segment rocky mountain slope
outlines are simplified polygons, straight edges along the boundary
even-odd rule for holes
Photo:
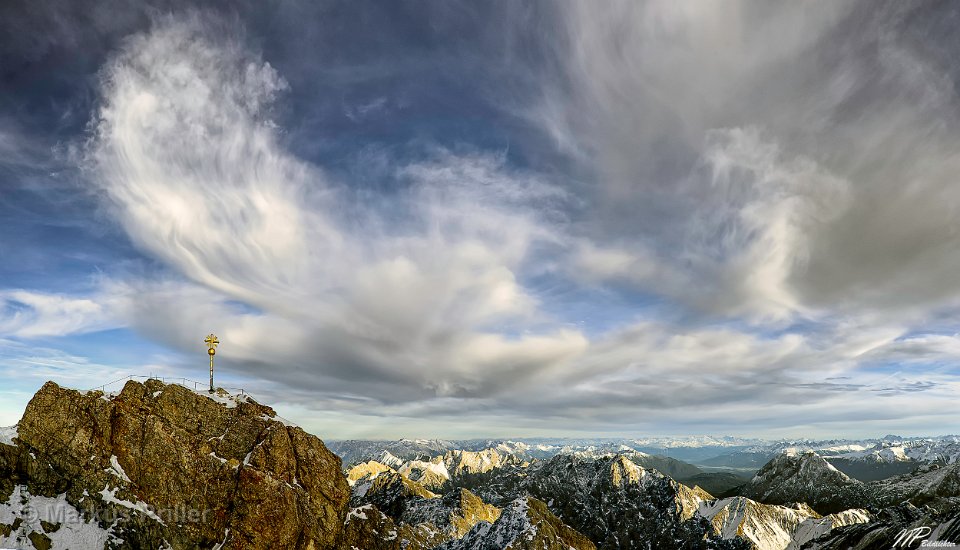
[[[832,513],[863,506],[868,501],[866,488],[863,483],[853,479],[838,470],[820,456],[811,451],[788,450],[773,459],[757,472],[753,479],[740,489],[739,494],[760,502],[771,504],[786,504],[804,501],[820,513]]]
[[[329,548],[336,547],[348,506],[349,488],[341,472],[341,462],[318,438],[280,420],[271,408],[244,397],[199,394],[184,387],[151,380],[145,383],[129,382],[117,395],[69,390],[47,382],[31,400],[10,442],[16,445],[0,444],[0,502],[8,503],[0,520],[0,546],[24,546],[27,539],[37,548],[71,541],[64,535],[82,524],[88,527],[76,535],[85,548],[229,548]],[[61,516],[68,513],[78,522],[65,517],[39,525],[26,516],[29,506],[15,509],[24,498],[32,506],[54,500]]]
[[[868,522],[871,518],[870,513],[863,509],[849,510],[836,514],[821,516],[805,504],[796,504],[792,506],[782,506],[762,504],[743,497],[734,497],[726,499],[705,502],[700,505],[697,514],[710,521],[714,533],[725,539],[743,538],[749,541],[755,550],[790,550],[798,548],[809,541],[829,533],[832,529],[842,526]]]
[[[142,384],[130,381],[118,394],[72,391],[48,382],[32,399],[18,427],[0,429],[0,547],[46,550],[101,548],[112,549],[274,548],[347,550],[614,549],[719,549],[880,548],[857,541],[865,538],[889,546],[899,530],[930,525],[938,537],[960,538],[960,462],[944,460],[928,463],[907,474],[864,484],[845,475],[816,453],[793,450],[774,457],[731,498],[718,499],[695,484],[678,483],[676,476],[713,482],[717,472],[705,472],[672,458],[651,455],[619,442],[562,444],[474,441],[469,449],[434,440],[405,440],[388,448],[362,447],[378,460],[355,461],[346,467],[319,439],[279,418],[271,408],[244,396],[202,393],[152,380]],[[840,444],[831,451],[861,452]]]
[[[868,492],[876,507],[893,506],[905,502],[918,506],[925,506],[939,510],[960,509],[960,463],[955,463],[944,466],[934,464],[923,467],[915,472],[870,483]]]
[[[477,524],[483,522],[493,524],[501,515],[501,509],[486,503],[465,489],[454,490],[441,497],[428,491],[417,483],[394,472],[374,475],[364,481],[370,484],[354,493],[356,507],[352,509],[345,524],[344,548],[362,548],[366,550],[378,550],[400,548],[412,550],[436,548],[440,544],[462,538]]]
[[[930,547],[944,547],[949,548],[960,546],[960,507],[948,511],[940,512],[927,508],[919,508],[908,503],[883,509],[877,516],[874,521],[838,527],[802,546],[803,550],[887,550],[893,548],[919,548],[925,540]],[[912,532],[917,534],[919,538],[910,543],[904,543],[904,539]]]

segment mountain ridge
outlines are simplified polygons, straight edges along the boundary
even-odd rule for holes
[[[0,544],[26,549],[101,548],[257,548],[407,550],[690,548],[725,550],[793,550],[801,547],[839,549],[861,534],[887,536],[895,527],[943,519],[943,536],[954,536],[951,512],[960,508],[960,462],[933,461],[905,474],[867,483],[851,478],[808,447],[785,448],[724,499],[681,477],[713,482],[718,474],[667,456],[649,454],[620,440],[564,440],[564,444],[479,440],[459,449],[444,440],[399,440],[380,447],[366,441],[354,459],[369,455],[380,460],[341,461],[321,440],[277,416],[273,409],[246,396],[202,392],[150,380],[129,383],[117,394],[70,390],[48,382],[35,394],[17,427],[0,430]],[[854,444],[829,441],[830,452],[873,454]],[[894,449],[926,445],[890,436],[882,444]],[[207,512],[193,521],[170,515],[171,510]],[[73,521],[59,521],[55,514],[75,514]],[[734,449],[743,440],[729,440],[725,448]],[[710,445],[717,442],[701,438],[693,444]],[[952,443],[946,440],[932,443],[947,448]]]

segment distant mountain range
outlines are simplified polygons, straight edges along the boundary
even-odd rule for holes
[[[721,454],[706,458],[698,465],[641,451],[650,440],[552,440],[548,439],[447,441],[433,440],[404,440],[388,442],[331,441],[330,449],[343,454],[349,483],[353,489],[352,506],[382,509],[397,526],[407,526],[411,515],[397,509],[446,498],[442,495],[465,494],[496,507],[517,506],[517,498],[537,499],[554,517],[586,536],[598,548],[749,548],[767,550],[810,548],[891,548],[902,530],[929,525],[941,541],[960,542],[960,464],[957,460],[957,437],[903,438],[890,436],[876,440],[850,441],[777,441],[739,445],[743,440],[717,445],[717,439],[658,441],[662,449],[721,449]],[[447,541],[445,548],[503,548],[474,533],[470,547]],[[858,466],[878,479],[855,479],[833,463]],[[746,465],[761,457],[769,458],[755,473]],[[736,464],[730,471],[714,470],[708,464]],[[405,483],[405,490],[384,491],[384,478],[395,488]],[[898,474],[891,464],[910,471]],[[861,542],[854,533],[867,533]]]
[[[549,458],[556,455],[581,453],[585,456],[595,456],[612,453],[638,453],[662,459],[672,458],[687,464],[651,466],[667,473],[688,479],[702,472],[723,472],[749,477],[778,454],[791,450],[815,452],[844,473],[862,481],[872,481],[910,472],[921,466],[931,464],[952,464],[960,460],[960,436],[908,437],[889,435],[878,439],[787,440],[769,441],[729,437],[692,436],[673,438],[562,439],[550,438],[442,440],[404,439],[393,441],[348,440],[327,442],[329,446],[348,465],[379,458],[384,451],[401,460],[423,459],[454,450],[476,451],[490,449],[525,460]]]

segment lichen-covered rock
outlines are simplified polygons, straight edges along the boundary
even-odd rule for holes
[[[0,450],[0,468],[9,468],[10,454],[17,463],[13,477],[26,484],[32,493],[50,496],[64,494],[71,504],[99,517],[110,514],[120,518],[112,533],[124,541],[113,546],[135,548],[171,545],[175,548],[211,547],[218,543],[224,548],[333,548],[338,542],[348,507],[349,489],[338,458],[326,449],[319,439],[279,419],[272,409],[244,396],[231,396],[221,391],[211,396],[151,379],[145,383],[129,382],[118,395],[68,390],[48,381],[29,403],[18,427],[19,454]]]

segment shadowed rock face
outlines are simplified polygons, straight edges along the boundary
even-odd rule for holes
[[[151,380],[145,383],[129,382],[117,396],[66,389],[48,381],[29,403],[18,428],[18,447],[8,447],[0,458],[0,468],[7,469],[7,478],[29,487],[31,493],[52,496],[66,493],[68,502],[88,513],[130,515],[111,530],[122,542],[119,547],[141,548],[171,545],[175,548],[211,547],[222,543],[224,548],[335,548],[348,508],[349,488],[340,470],[340,459],[328,451],[320,439],[280,420],[272,409],[245,397],[221,393],[212,398],[182,387]]]

